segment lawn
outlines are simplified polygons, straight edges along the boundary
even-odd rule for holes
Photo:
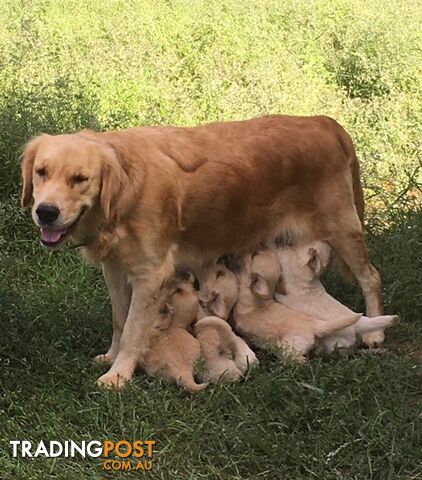
[[[422,2],[415,0],[381,2],[358,0],[266,0],[150,1],[2,0],[0,10],[0,332],[0,480],[129,478],[180,479],[381,480],[422,478],[421,380],[422,330]],[[347,358],[338,352],[329,357],[311,358],[307,366],[284,365],[260,351],[261,365],[239,384],[216,386],[194,396],[142,373],[122,392],[98,391],[94,381],[105,369],[93,363],[91,358],[107,349],[111,336],[110,305],[100,270],[84,264],[73,249],[50,254],[40,246],[28,212],[19,209],[21,149],[26,140],[41,132],[68,132],[83,128],[106,129],[155,124],[193,125],[209,121],[247,118],[267,113],[326,114],[336,118],[353,135],[361,162],[367,207],[366,222],[371,255],[383,278],[386,312],[401,314],[401,323],[388,332],[385,351],[374,355],[358,349]],[[99,440],[108,439],[156,439],[152,472],[105,472],[101,459],[38,459],[12,458],[10,440]],[[325,279],[331,293],[359,312],[364,307],[360,290],[332,272]]]

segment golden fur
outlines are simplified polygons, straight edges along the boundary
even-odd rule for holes
[[[362,232],[363,200],[359,177],[359,167],[351,139],[341,126],[328,117],[294,117],[274,115],[245,121],[211,124],[193,128],[147,127],[100,133],[88,131],[65,135],[42,135],[28,142],[23,154],[23,185],[22,204],[28,207],[33,197],[33,219],[41,228],[41,236],[56,248],[67,238],[79,246],[86,258],[103,264],[112,302],[114,324],[121,330],[106,355],[114,365],[100,380],[100,384],[115,385],[122,378],[131,378],[138,358],[147,353],[151,325],[146,306],[163,281],[174,269],[174,265],[185,264],[197,270],[206,261],[228,253],[250,251],[262,242],[277,239],[287,241],[322,239],[330,244],[341,263],[354,273],[364,292],[368,315],[379,315],[382,309],[380,278],[370,263]],[[61,213],[52,225],[43,225],[36,213],[41,204],[54,205]]]
[[[154,312],[153,325],[155,329],[151,336],[150,347],[146,355],[140,358],[140,363],[147,373],[153,375],[158,375],[169,381],[175,382],[191,392],[201,391],[207,387],[208,383],[197,384],[194,379],[194,368],[200,358],[200,342],[187,330],[196,319],[198,308],[198,302],[196,293],[193,288],[192,283],[188,281],[179,281],[171,279],[170,284],[163,286],[159,297],[151,306]]]
[[[227,321],[238,298],[238,284],[235,276],[225,265],[220,258],[217,262],[212,262],[200,272],[199,282],[200,286],[199,296],[202,309],[200,311],[200,319],[195,325],[194,329],[196,338],[201,342],[201,355],[205,362],[205,371],[201,379],[215,384],[222,379],[232,381],[238,380],[253,365],[259,363],[254,352],[249,347],[245,341],[234,333]]]
[[[281,275],[281,270],[276,255],[269,250],[264,250],[254,255],[246,255],[240,261],[239,267],[236,272],[239,280],[239,299],[234,310],[234,323],[236,330],[257,346],[269,349],[281,358],[287,358],[304,363],[306,354],[316,346],[319,339],[331,334],[337,330],[350,326],[357,322],[361,315],[353,313],[325,321],[304,314],[275,302],[273,298],[277,282]]]
[[[326,242],[314,241],[314,242],[296,246],[276,249],[276,253],[280,264],[285,287],[282,295],[275,295],[276,300],[282,304],[292,309],[328,322],[336,318],[353,315],[354,312],[329,295],[319,279],[330,261],[331,248]],[[383,315],[370,318],[363,316],[353,325],[335,332],[320,339],[318,349],[330,353],[336,348],[348,348],[354,346],[359,336],[373,332],[377,332],[378,337],[384,329],[392,326],[398,321],[398,317],[394,315]]]

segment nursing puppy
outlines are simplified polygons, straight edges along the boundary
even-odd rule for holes
[[[330,334],[337,330],[353,324],[360,318],[361,314],[352,314],[339,316],[326,322],[304,314],[275,302],[273,298],[276,289],[279,285],[281,270],[276,255],[268,249],[252,255],[247,255],[242,258],[235,268],[239,281],[239,298],[234,311],[234,321],[236,329],[255,344],[263,348],[267,348],[281,358],[288,358],[302,363],[306,360],[305,355],[316,346],[318,339]]]
[[[276,294],[276,300],[290,308],[326,321],[330,321],[341,316],[354,315],[353,311],[329,295],[320,281],[320,277],[330,261],[331,248],[326,242],[316,241],[309,244],[293,247],[277,248],[277,256],[281,264],[283,279],[283,294]],[[336,348],[347,348],[353,346],[356,342],[359,336],[376,331],[381,333],[386,328],[390,327],[398,321],[398,315],[384,315],[383,316],[371,317],[362,316],[356,323],[320,339],[318,350],[330,353]]]
[[[238,381],[246,371],[248,367],[247,356],[240,354],[236,336],[227,322],[218,317],[207,316],[198,321],[194,327],[194,333],[200,344],[201,350],[201,357],[205,362],[205,366],[204,370],[198,373],[200,380],[206,382],[217,383],[223,380],[233,382]]]
[[[227,322],[230,313],[238,297],[238,287],[235,275],[226,268],[221,258],[217,263],[211,263],[201,272],[199,297],[202,309],[201,319],[195,325],[194,329],[196,338],[201,342],[201,356],[205,361],[207,370],[201,376],[201,380],[216,383],[221,380],[237,381],[245,374],[249,367],[258,363],[255,353],[249,348],[246,342],[235,334]]]
[[[227,320],[238,298],[239,292],[238,283],[236,277],[225,265],[223,257],[216,261],[210,262],[198,273],[199,287],[199,291],[198,295],[200,304],[204,315],[216,316],[225,320]]]
[[[158,298],[154,300],[148,308],[155,331],[151,334],[150,348],[146,356],[140,358],[140,364],[148,374],[160,376],[168,381],[173,382],[192,392],[204,390],[209,383],[197,384],[194,379],[194,369],[200,358],[201,350],[199,341],[187,331],[196,319],[199,305],[196,292],[191,281],[174,278],[167,282],[162,288]]]
[[[192,128],[144,127],[108,132],[83,131],[66,135],[41,135],[28,142],[23,153],[22,175],[23,179],[22,206],[32,206],[32,218],[40,230],[41,241],[47,247],[57,249],[69,239],[88,260],[102,264],[112,304],[114,333],[112,345],[104,357],[113,365],[97,382],[101,385],[121,385],[132,376],[140,356],[147,355],[152,326],[146,307],[165,279],[172,274],[176,265],[185,265],[196,273],[205,262],[231,252],[250,253],[262,242],[282,235],[305,241],[324,239],[332,245],[343,269],[353,272],[362,287],[369,316],[382,314],[381,283],[377,271],[370,263],[363,235],[364,202],[359,175],[359,166],[351,138],[339,124],[326,116],[296,117],[273,115],[244,121],[210,124]]]

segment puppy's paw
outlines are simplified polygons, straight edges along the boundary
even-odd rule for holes
[[[120,389],[124,387],[128,382],[131,378],[116,372],[109,371],[100,377],[97,381],[97,386],[103,389]]]
[[[376,348],[380,347],[383,343],[385,338],[384,332],[381,330],[373,332],[362,335],[362,341],[364,345],[370,348]]]
[[[107,365],[113,364],[115,360],[115,356],[108,354],[110,353],[104,353],[106,354],[101,354],[94,357],[94,362],[100,364],[109,364]]]

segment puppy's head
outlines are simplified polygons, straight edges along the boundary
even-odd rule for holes
[[[208,315],[218,316],[226,321],[232,309],[238,298],[238,285],[236,277],[226,266],[223,259],[219,259],[216,263],[213,263],[204,269],[201,276],[200,289],[200,303]]]
[[[92,226],[93,212],[98,212],[106,222],[112,220],[113,210],[112,205],[116,202],[120,192],[127,179],[126,174],[121,167],[114,149],[105,142],[96,140],[93,133],[82,132],[81,134],[59,135],[42,135],[32,140],[26,145],[23,153],[22,172],[23,181],[22,206],[28,207],[33,199],[32,214],[33,220],[40,229],[41,241],[47,247],[59,247],[67,237],[78,234],[78,230]]]
[[[271,250],[265,249],[251,255],[250,274],[250,287],[255,294],[262,299],[271,299],[275,292],[281,293],[282,281],[281,269],[276,255]]]
[[[191,273],[188,277],[185,273],[182,277],[179,275],[173,277],[163,284],[158,299],[155,303],[159,317],[158,327],[163,330],[171,326],[179,326],[187,329],[196,319],[199,307],[197,291],[195,287],[196,280]]]
[[[283,280],[279,263],[276,255],[271,251],[267,249],[262,249],[252,254],[248,254],[240,256],[236,255],[229,259],[229,268],[234,273],[238,280],[240,289],[244,292],[249,292],[255,297],[262,299],[268,299],[272,298],[275,292],[280,293],[284,293],[283,286]]]
[[[290,281],[309,282],[320,277],[327,267],[329,263],[331,254],[331,248],[327,242],[321,241],[315,241],[307,244],[284,248],[278,251],[278,255],[282,268],[283,273],[288,276]]]

